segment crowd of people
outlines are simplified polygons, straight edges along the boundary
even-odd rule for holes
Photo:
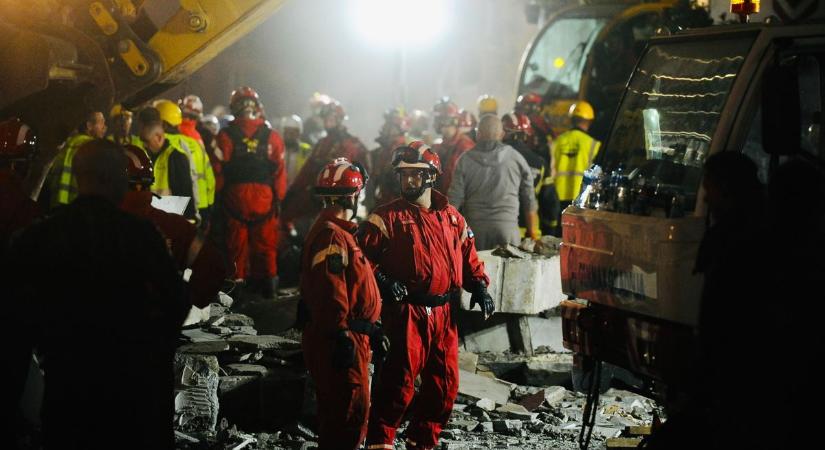
[[[37,132],[15,117],[0,123],[0,231],[3,271],[10,286],[13,346],[9,395],[16,401],[28,379],[43,371],[46,381],[43,415],[46,445],[51,448],[97,448],[82,429],[93,417],[100,447],[130,429],[143,430],[126,448],[172,448],[172,360],[180,327],[190,308],[209,305],[227,280],[236,285],[235,297],[275,298],[279,283],[278,250],[286,243],[299,244],[304,250],[282,270],[299,270],[302,299],[299,318],[307,367],[317,387],[321,448],[357,448],[366,440],[367,448],[393,448],[396,430],[404,417],[412,417],[406,432],[408,448],[433,448],[450,415],[458,387],[458,335],[453,307],[463,288],[488,319],[494,312],[487,274],[476,252],[558,231],[558,215],[598,150],[598,143],[585,133],[594,113],[585,101],[571,106],[572,130],[555,137],[540,113],[541,97],[531,94],[519,97],[512,111],[500,118],[496,98],[481,96],[477,116],[443,97],[430,113],[389,108],[372,151],[347,130],[344,106],[328,96],[315,94],[307,120],[291,114],[271,124],[257,91],[243,86],[231,93],[228,116],[207,115],[199,97],[190,94],[180,100],[158,99],[134,111],[118,104],[107,114],[92,110],[60,148],[36,200],[23,190],[21,180],[29,174],[37,148]],[[78,364],[103,364],[112,371],[103,382],[74,370]],[[127,413],[115,416],[105,413],[114,405],[129,405]],[[379,368],[371,384],[367,367],[371,360]]]

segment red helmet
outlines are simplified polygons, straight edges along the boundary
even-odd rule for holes
[[[369,178],[365,169],[358,162],[352,163],[346,158],[337,158],[337,159],[326,165],[318,175],[314,189],[315,195],[323,197],[326,196],[348,196],[359,193],[364,187]]]
[[[245,100],[253,100],[257,107],[258,112],[262,113],[262,105],[258,93],[250,87],[246,86],[242,86],[232,92],[230,100],[230,109],[233,113],[233,114],[237,112]]]
[[[325,118],[329,116],[335,117],[339,123],[347,119],[347,117],[344,109],[340,102],[333,100],[330,102],[322,105],[319,113],[320,117]]]
[[[392,165],[394,170],[409,168],[417,168],[428,169],[440,175],[441,173],[441,163],[437,154],[427,145],[421,141],[412,141],[409,144],[397,147],[393,153]]]
[[[124,151],[127,162],[127,169],[128,179],[130,184],[140,184],[147,188],[154,183],[153,167],[150,159],[144,150],[134,145],[124,145]]]
[[[502,123],[505,134],[508,135],[520,133],[523,133],[527,136],[532,136],[534,133],[530,120],[527,115],[519,112],[513,112],[504,115],[502,119]]]
[[[475,128],[478,122],[475,116],[470,110],[462,109],[459,113],[459,120],[458,127],[469,130]]]
[[[37,139],[36,135],[32,129],[18,118],[12,118],[7,120],[0,122],[0,160],[12,162],[13,161],[27,161],[34,158],[36,151],[36,143]]]
[[[532,92],[517,96],[515,111],[530,115],[537,114],[541,109],[541,105],[543,101],[542,96]]]
[[[458,106],[447,97],[443,97],[433,106],[434,118],[434,126],[437,130],[443,126],[451,125],[458,126],[460,118],[460,112]]]

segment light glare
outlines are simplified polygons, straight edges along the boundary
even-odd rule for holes
[[[446,24],[446,14],[444,0],[352,0],[353,22],[357,32],[366,40],[375,45],[391,47],[428,44],[436,39],[443,31]]]

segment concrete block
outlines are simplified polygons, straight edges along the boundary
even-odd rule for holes
[[[482,409],[482,410],[489,411],[493,411],[495,408],[496,402],[488,398],[482,398],[475,403],[475,406]]]
[[[564,387],[560,386],[551,386],[543,390],[545,400],[549,406],[554,407],[558,405],[563,401],[566,396],[568,392]]]
[[[573,361],[572,354],[546,354],[528,361],[523,368],[524,380],[526,385],[535,386],[548,386],[564,384],[569,382],[571,378],[571,371],[573,367]]]
[[[174,406],[177,424],[182,430],[203,431],[214,431],[217,421],[219,406],[218,396],[219,370],[218,362],[216,356],[177,353],[174,358],[175,388]]]
[[[254,327],[255,323],[253,319],[247,315],[235,313],[229,313],[231,314],[226,314],[224,320],[220,325],[230,327],[250,326]]]
[[[555,352],[569,352],[563,347],[562,340],[562,326],[561,317],[555,316],[546,318],[533,316],[524,318],[527,320],[532,345],[534,349],[541,347],[547,347]]]
[[[230,351],[231,347],[228,342],[221,340],[217,340],[213,341],[204,341],[181,345],[177,350],[178,353],[197,354],[215,354]]]
[[[458,358],[458,362],[459,368],[466,371],[471,373],[475,373],[478,361],[478,355],[474,353],[470,352],[459,352]]]
[[[493,421],[493,429],[497,432],[507,432],[521,429],[523,424],[521,420],[511,419],[506,419],[502,420],[497,420]]]
[[[489,421],[485,422],[481,422],[474,431],[479,432],[486,433],[490,433],[494,432],[494,427],[493,422]]]
[[[256,381],[259,377],[255,375],[232,375],[230,376],[223,376],[219,377],[219,381],[218,392],[220,398],[226,394]]]
[[[265,366],[253,364],[246,364],[239,363],[235,364],[228,364],[224,367],[228,372],[234,375],[242,375],[265,376],[269,374],[269,369]]]
[[[506,323],[502,323],[465,335],[464,338],[465,349],[470,352],[478,353],[485,352],[490,352],[499,353],[510,350],[509,336]]]
[[[497,412],[505,414],[509,418],[513,419],[517,419],[527,421],[532,421],[538,419],[538,413],[533,413],[529,411],[523,406],[519,404],[508,403],[496,409]]]
[[[458,420],[451,420],[448,424],[448,428],[455,429],[465,431],[472,431],[478,426],[479,422],[475,420],[465,419],[460,419]]]
[[[459,369],[459,393],[472,398],[481,399],[490,399],[499,404],[505,404],[509,401],[510,393],[512,388],[510,384],[500,380],[488,378],[468,372]]]
[[[300,343],[284,337],[272,335],[236,335],[228,339],[229,344],[236,347],[241,351],[257,351],[293,349],[300,349]]]
[[[480,251],[478,256],[484,263],[491,282],[488,288],[489,293],[493,297],[497,312],[524,314],[536,314],[556,306],[566,297],[561,290],[560,265],[560,257],[556,255],[546,257],[535,255],[525,258],[493,256],[492,251]],[[470,310],[470,294],[464,291],[461,303],[462,309]]]

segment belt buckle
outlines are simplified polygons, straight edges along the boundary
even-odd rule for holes
[[[428,317],[429,316],[430,316],[432,311],[432,307],[428,306],[425,307]]]

